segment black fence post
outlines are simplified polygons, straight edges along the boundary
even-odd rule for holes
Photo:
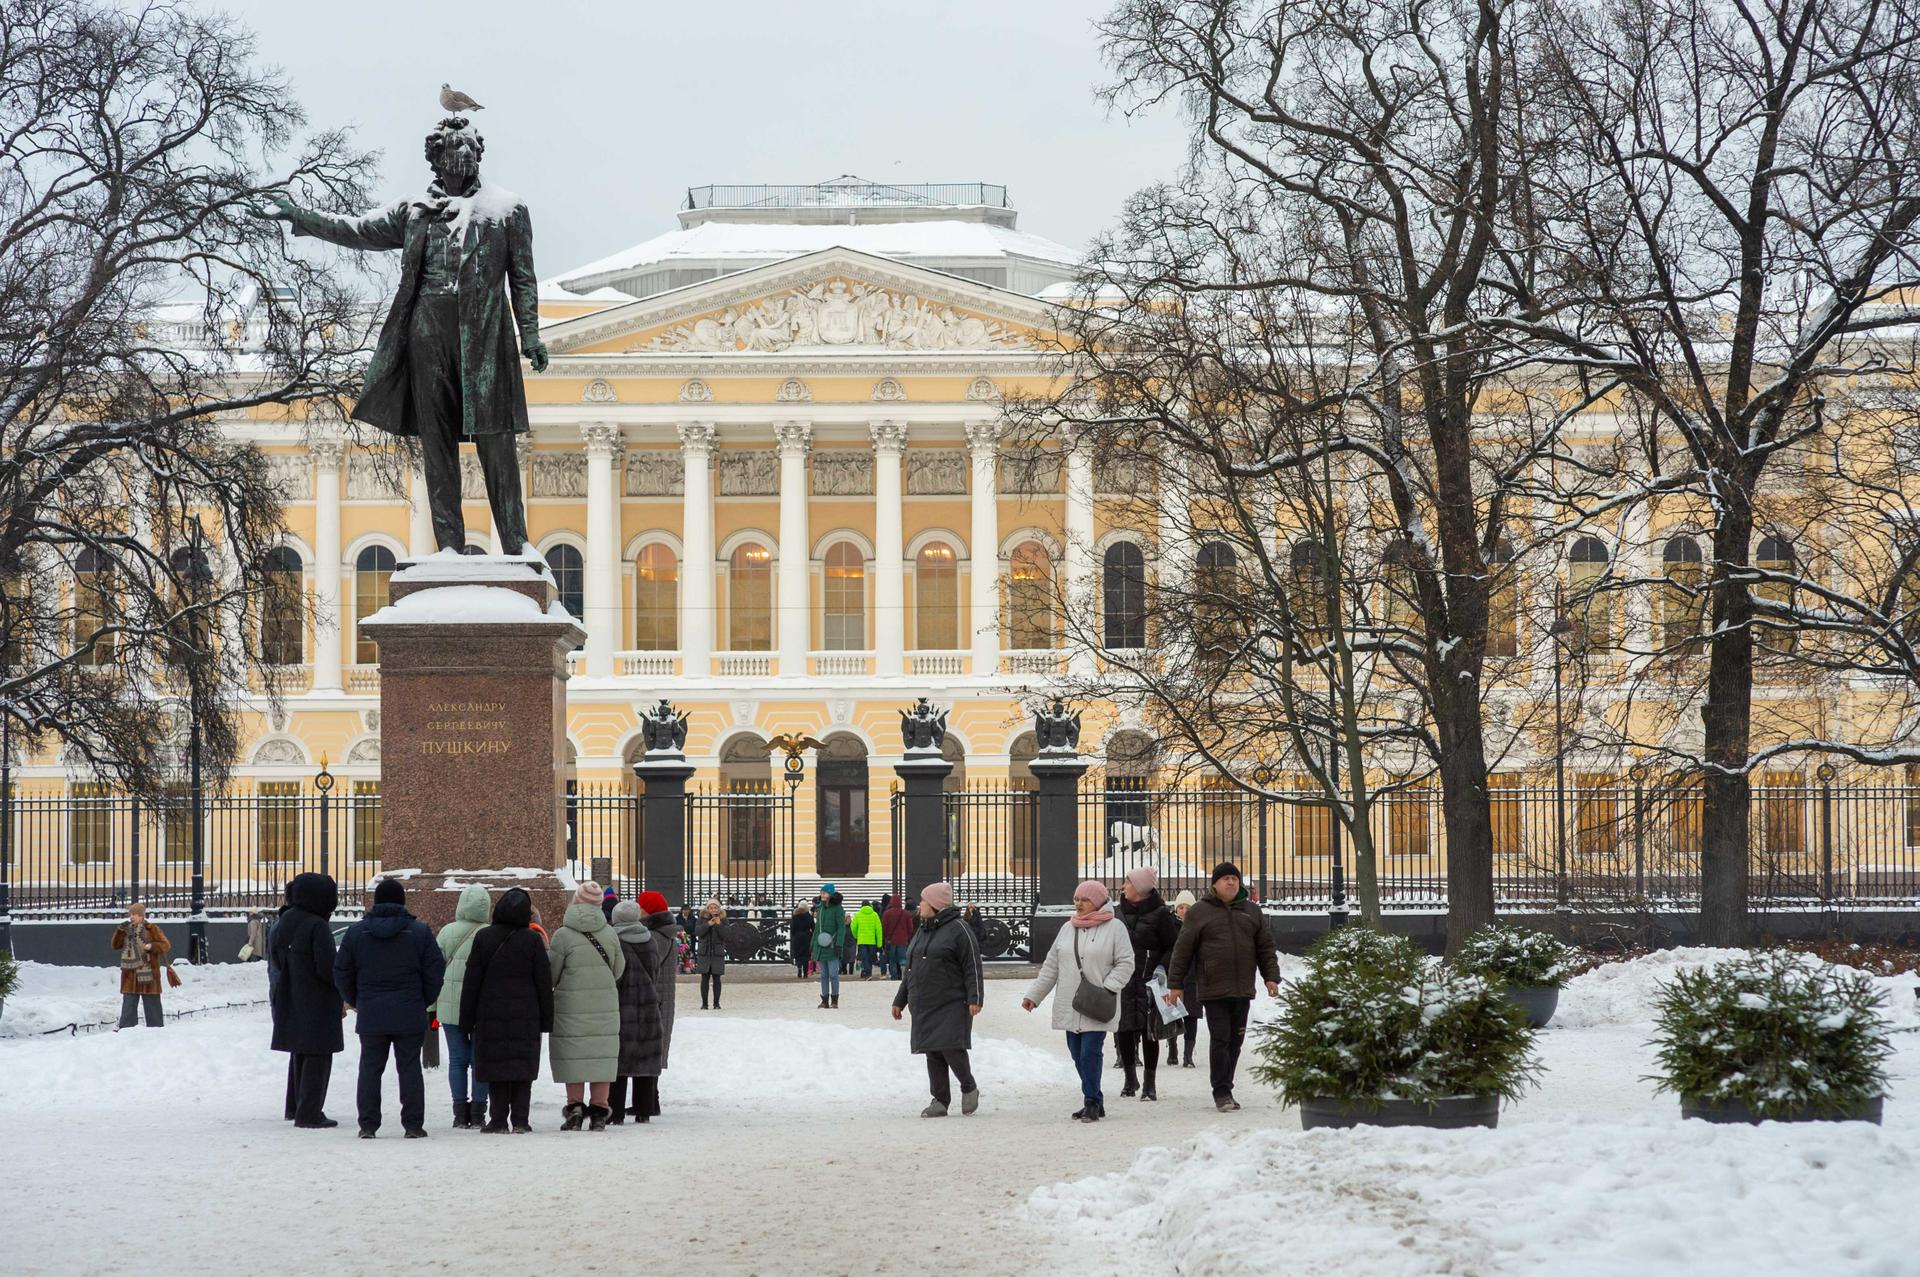
[[[1822,763],[1817,770],[1821,791],[1821,898],[1823,903],[1829,904],[1834,900],[1833,813],[1832,780],[1836,772],[1831,765]]]
[[[201,763],[201,739],[197,702],[190,702],[191,717],[189,754],[190,768],[191,846],[191,885],[188,953],[190,963],[203,966],[207,960],[206,902],[205,887],[203,781]]]
[[[672,905],[685,904],[687,871],[686,786],[697,769],[686,760],[684,749],[687,732],[687,716],[674,710],[664,697],[655,707],[641,714],[644,752],[631,769],[643,785],[641,846],[644,850],[644,863],[635,865],[635,876],[642,889],[658,892]]]
[[[331,874],[330,861],[331,844],[330,833],[330,793],[334,781],[323,756],[321,769],[313,781],[318,792],[319,848],[320,874],[327,875]]]
[[[1347,902],[1347,893],[1341,845],[1344,827],[1333,811],[1333,804],[1330,799],[1325,803],[1330,827],[1331,860],[1330,871],[1330,906],[1328,912],[1329,930],[1336,930],[1346,925],[1350,917]]]
[[[1634,896],[1636,900],[1645,900],[1646,806],[1643,769],[1636,767],[1633,773],[1634,851]]]
[[[0,706],[0,951],[11,952],[11,862],[14,852],[13,826],[14,822],[11,746],[11,706]]]
[[[140,898],[141,854],[139,799],[137,795],[132,795],[129,802],[130,812],[130,870],[129,903],[138,902]]]

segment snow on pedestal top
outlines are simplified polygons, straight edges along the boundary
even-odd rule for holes
[[[556,601],[543,612],[536,601],[526,595],[501,586],[473,585],[447,585],[413,592],[376,612],[361,624],[472,624],[529,624],[576,625],[575,619]]]

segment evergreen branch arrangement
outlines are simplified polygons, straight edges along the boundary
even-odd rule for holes
[[[1680,973],[1659,988],[1655,1041],[1663,1074],[1651,1078],[1661,1090],[1711,1102],[1743,1101],[1759,1118],[1788,1118],[1807,1111],[1836,1114],[1886,1094],[1885,1060],[1892,1054],[1891,1027],[1882,1012],[1885,997],[1865,974],[1778,948]]]
[[[1578,951],[1541,931],[1509,925],[1493,925],[1482,929],[1469,938],[1452,964],[1461,971],[1499,981],[1515,988],[1564,988],[1574,973],[1579,957]]]
[[[1536,1078],[1539,1070],[1533,1037],[1523,1013],[1506,998],[1502,983],[1426,958],[1412,941],[1353,925],[1330,933],[1308,952],[1309,974],[1287,986],[1281,1018],[1255,1028],[1253,1077],[1280,1090],[1283,1103],[1293,1105],[1309,1099],[1327,1099],[1373,1107],[1393,1098],[1429,1103],[1449,1097],[1494,1095],[1515,1100]]]
[[[0,1000],[3,1000],[16,991],[20,982],[19,967],[10,950],[0,948]]]

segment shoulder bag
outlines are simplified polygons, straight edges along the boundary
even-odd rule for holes
[[[1110,1021],[1115,1017],[1118,1007],[1118,993],[1086,979],[1080,953],[1080,928],[1072,928],[1076,968],[1079,978],[1071,1003],[1072,1010],[1089,1019],[1102,1022]]]

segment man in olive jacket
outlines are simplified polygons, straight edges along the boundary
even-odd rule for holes
[[[1188,968],[1197,959],[1200,965],[1199,994],[1209,1031],[1211,1086],[1217,1110],[1225,1113],[1240,1108],[1232,1093],[1237,1063],[1246,1033],[1256,973],[1264,978],[1269,996],[1278,997],[1280,974],[1277,952],[1263,913],[1248,897],[1238,867],[1224,861],[1213,870],[1211,891],[1191,908],[1173,951],[1167,1001],[1179,1003]]]
[[[400,250],[400,283],[385,319],[352,416],[388,433],[419,437],[433,528],[439,549],[466,550],[458,446],[463,437],[475,442],[502,553],[521,554],[527,538],[515,437],[530,429],[518,356],[524,351],[536,373],[548,367],[548,353],[540,339],[529,211],[513,192],[483,182],[478,173],[485,142],[465,118],[449,116],[426,138],[425,153],[436,177],[423,198],[403,199],[363,217],[336,217],[296,206],[277,192],[254,216],[290,222],[294,233],[362,251]]]

